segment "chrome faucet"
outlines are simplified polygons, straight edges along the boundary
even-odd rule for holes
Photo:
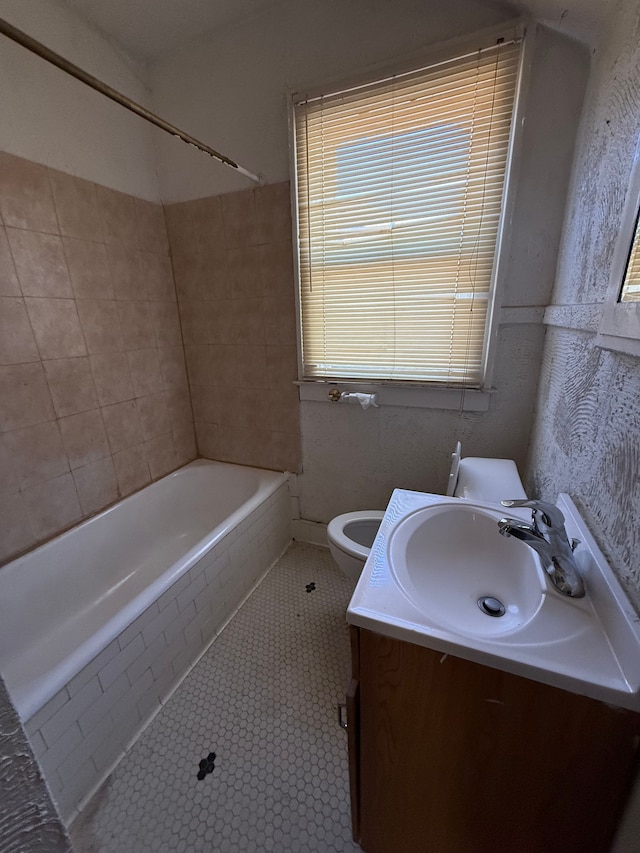
[[[512,536],[525,543],[539,554],[546,570],[556,588],[564,595],[578,598],[585,596],[585,588],[573,555],[575,547],[579,544],[579,540],[568,540],[564,524],[565,520],[563,513],[553,504],[534,500],[502,500],[502,505],[506,507],[530,507],[532,511],[532,522],[528,523],[520,519],[502,518],[498,523],[500,534],[507,537]]]

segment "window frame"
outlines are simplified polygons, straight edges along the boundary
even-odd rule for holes
[[[640,135],[633,156],[630,179],[620,223],[620,227],[614,247],[606,296],[602,309],[595,343],[600,348],[634,356],[640,356],[640,301],[621,301],[620,297],[626,274],[627,265],[633,243],[640,240],[639,210],[640,206]]]
[[[301,399],[314,400],[327,399],[328,386],[339,386],[341,390],[362,390],[377,391],[379,402],[390,404],[485,411],[489,404],[488,396],[495,392],[493,381],[501,308],[506,283],[505,279],[506,261],[510,245],[511,223],[520,168],[526,97],[531,69],[535,28],[528,28],[526,22],[519,19],[440,44],[400,62],[371,66],[364,72],[326,81],[324,85],[288,92],[290,152],[291,198],[294,249],[298,368],[298,384]],[[345,380],[319,377],[313,378],[304,377],[303,370],[299,243],[296,161],[295,103],[305,98],[313,98],[380,80],[392,75],[405,73],[492,45],[500,38],[521,40],[521,44],[511,129],[504,183],[503,206],[495,246],[493,280],[489,296],[482,360],[483,379],[480,387],[451,386],[425,381],[410,381],[379,379]]]

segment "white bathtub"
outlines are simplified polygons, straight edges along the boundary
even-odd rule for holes
[[[0,569],[0,669],[62,812],[67,818],[104,772],[162,702],[291,538],[287,475],[199,459]],[[136,700],[127,720],[122,708]]]

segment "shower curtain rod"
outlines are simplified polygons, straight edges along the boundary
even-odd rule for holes
[[[0,33],[34,53],[122,106],[175,137],[200,150],[258,184],[263,183],[260,177],[176,127],[61,56],[0,17]]]

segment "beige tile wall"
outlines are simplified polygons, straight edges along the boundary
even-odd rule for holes
[[[289,183],[284,182],[226,195],[169,205],[165,209],[181,315],[199,454],[204,457],[237,463],[297,472],[300,468],[300,433],[298,392],[293,382],[297,377],[295,305]]]
[[[0,563],[33,546],[196,457],[196,452],[181,330],[162,207],[4,153],[0,153]]]

